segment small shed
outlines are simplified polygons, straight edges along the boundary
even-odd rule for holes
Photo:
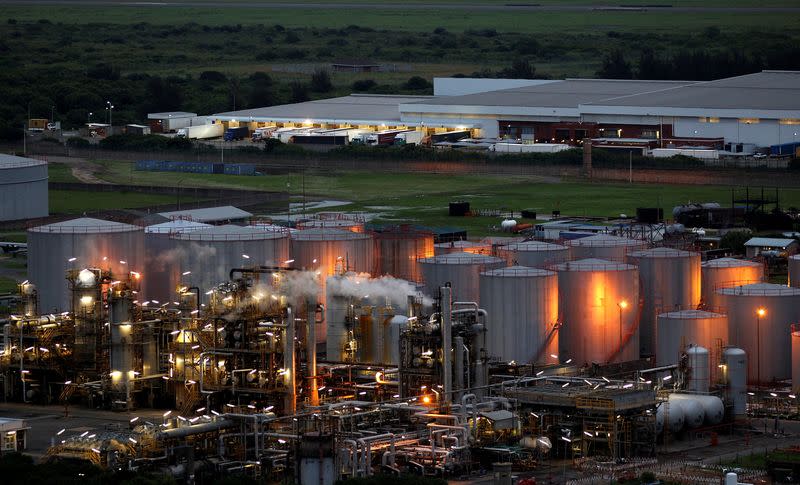
[[[27,447],[27,431],[29,428],[24,420],[20,419],[0,417],[0,455],[7,453],[20,452],[24,452]]]
[[[755,237],[747,241],[744,245],[746,249],[746,257],[755,257],[761,255],[768,255],[786,257],[796,254],[799,248],[798,241],[794,239]]]

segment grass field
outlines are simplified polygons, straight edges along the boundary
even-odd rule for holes
[[[139,193],[113,192],[89,192],[79,191],[49,190],[49,205],[51,214],[78,214],[100,210],[137,208],[155,205],[175,203],[177,198],[167,195],[156,195]],[[181,202],[189,202],[195,199],[181,197]]]

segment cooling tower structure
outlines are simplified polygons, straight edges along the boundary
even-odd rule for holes
[[[653,355],[656,350],[656,316],[661,313],[684,309],[696,308],[700,301],[700,254],[677,249],[661,247],[628,253],[628,262],[639,266],[640,289],[643,305],[640,326],[640,351],[643,356]]]
[[[121,278],[132,271],[143,272],[143,229],[139,226],[91,218],[79,218],[71,220],[37,227],[28,230],[28,280],[36,286],[38,290],[40,313],[53,313],[71,310],[71,298],[68,284],[65,278],[65,271],[70,269],[97,268],[112,271],[113,276]]]
[[[747,397],[746,393],[747,381],[747,356],[744,350],[734,347],[727,347],[723,350],[722,359],[722,363],[723,381],[726,387],[727,400],[733,404],[733,415],[740,416],[746,415],[746,405]]]
[[[748,379],[751,383],[764,384],[791,378],[791,325],[800,321],[800,289],[770,283],[757,283],[718,289],[717,293],[720,299],[722,307],[727,310],[729,321],[729,342],[743,349],[748,354]]]
[[[389,275],[410,281],[421,281],[422,277],[416,260],[434,256],[434,233],[414,230],[406,227],[399,227],[374,234],[378,258],[377,275]]]
[[[462,252],[476,254],[491,255],[492,251],[492,243],[474,242],[463,240],[455,241],[438,243],[434,245],[434,254],[435,256],[452,253],[458,253]]]
[[[451,282],[453,300],[479,302],[480,297],[479,284],[479,277],[480,273],[505,266],[504,260],[496,257],[462,252],[437,255],[433,257],[420,259],[418,263],[424,280],[426,294],[433,296],[438,295],[438,289],[446,284]]]
[[[491,317],[491,323],[487,329],[487,349],[492,357],[507,362],[514,360],[520,364],[530,362],[552,362],[556,360],[549,356],[558,352],[558,338],[556,326],[558,317],[558,278],[556,272],[519,266],[484,271],[480,276],[480,300],[483,307]]]
[[[511,243],[497,248],[497,256],[506,260],[507,264],[512,265],[517,265],[535,268],[544,268],[554,264],[562,263],[569,259],[569,248],[565,246],[539,241],[522,241],[524,242]]]
[[[559,332],[559,356],[562,363],[570,359],[576,364],[616,362],[630,361],[639,358],[638,304],[639,298],[639,278],[637,268],[633,265],[598,259],[584,259],[556,265],[559,287],[559,306],[561,325]]]
[[[266,231],[257,227],[249,226],[224,225],[198,229],[186,232],[176,232],[169,235],[174,247],[160,256],[166,267],[172,267],[180,277],[180,283],[187,286],[195,286],[200,288],[201,293],[205,293],[221,283],[229,281],[231,269],[264,266],[282,266],[289,257],[289,238],[287,232]]]
[[[788,257],[788,269],[789,285],[793,287],[800,287],[800,254],[796,254]]]
[[[625,257],[628,252],[646,249],[646,244],[644,241],[620,237],[607,234],[596,234],[591,236],[570,240],[565,243],[570,249],[570,255],[573,260],[577,260],[590,258],[620,262],[625,261]]]
[[[161,301],[170,301],[174,300],[176,289],[181,281],[181,273],[176,265],[170,264],[169,258],[174,248],[174,240],[171,236],[178,233],[189,232],[212,227],[208,224],[182,219],[178,219],[148,226],[144,230],[144,252],[145,256],[143,272],[146,277],[143,281],[141,301],[154,299]]]
[[[706,310],[719,311],[720,301],[715,291],[721,288],[760,282],[764,280],[764,267],[759,263],[751,261],[732,258],[721,258],[701,263],[701,299]]]
[[[693,344],[709,349],[716,348],[720,345],[725,345],[728,340],[728,320],[727,315],[699,310],[683,310],[674,312],[663,313],[657,316],[656,334],[657,338],[656,353],[656,366],[670,365],[678,363],[681,354],[686,345]]]

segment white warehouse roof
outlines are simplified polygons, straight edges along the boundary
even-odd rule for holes
[[[252,217],[252,213],[240,209],[232,206],[222,206],[216,207],[165,212],[159,213],[159,215],[172,219],[186,219],[199,222],[214,222],[243,219]]]
[[[159,120],[171,118],[190,118],[199,116],[195,113],[178,111],[170,112],[149,113],[147,116],[148,119],[152,119]]]
[[[744,245],[748,247],[778,247],[784,249],[790,245],[796,243],[796,240],[792,239],[772,238],[758,237],[754,237],[747,241]]]

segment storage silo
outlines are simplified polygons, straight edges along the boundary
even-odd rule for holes
[[[170,301],[174,300],[176,288],[181,281],[181,272],[179,266],[170,263],[169,258],[174,247],[174,241],[170,236],[175,233],[190,232],[211,227],[211,225],[199,222],[182,219],[178,219],[148,226],[144,230],[144,276],[140,300],[144,301],[154,299],[160,301]]]
[[[71,298],[65,272],[70,269],[78,269],[92,267],[110,270],[115,277],[124,278],[130,271],[143,272],[143,229],[139,226],[91,218],[80,218],[36,227],[28,230],[28,280],[37,286],[39,301],[39,311],[43,313],[58,312],[71,310]]]
[[[591,258],[620,262],[624,261],[627,252],[641,250],[646,247],[646,243],[641,240],[631,239],[603,233],[566,241],[566,245],[570,248],[570,255],[573,260],[577,260]]]
[[[484,271],[480,276],[480,303],[491,318],[487,330],[487,349],[492,357],[496,357],[505,362],[513,360],[521,364],[529,362],[552,362],[550,355],[558,352],[558,336],[554,328],[558,319],[558,279],[556,273],[542,269],[537,269],[519,266]]]
[[[544,268],[554,264],[562,263],[569,259],[569,248],[565,246],[539,241],[522,241],[524,242],[511,243],[497,248],[497,255],[506,260],[507,264],[512,265],[517,265],[536,268]]]
[[[688,361],[689,376],[686,384],[687,390],[694,392],[699,392],[703,393],[708,392],[710,381],[710,368],[709,351],[705,347],[694,345],[690,345],[686,350]]]
[[[453,300],[478,302],[480,298],[479,283],[479,276],[481,272],[499,268],[505,265],[502,259],[487,255],[458,252],[438,255],[430,258],[424,258],[417,261],[424,281],[426,294],[433,296],[437,295],[438,289],[447,283],[451,283],[453,290]]]
[[[715,290],[721,288],[764,281],[764,266],[757,262],[733,258],[719,258],[701,263],[701,299],[705,308],[711,311],[719,311],[720,302]]]
[[[190,286],[198,286],[203,294],[221,283],[229,281],[231,269],[237,268],[261,266],[281,266],[289,257],[289,248],[288,233],[264,230],[250,226],[223,225],[199,229],[188,232],[177,232],[169,235],[173,245],[172,249],[163,254],[162,258],[167,266],[171,266],[179,271],[180,283]]]
[[[746,414],[746,405],[747,397],[746,393],[747,379],[747,356],[744,350],[734,347],[727,347],[723,350],[722,359],[723,380],[726,385],[726,394],[728,402],[733,405],[733,412],[735,416],[742,416]]]
[[[796,254],[788,257],[788,271],[789,285],[793,287],[800,287],[800,254]]]
[[[0,154],[0,221],[18,220],[48,216],[48,165],[45,161],[4,154]]]
[[[559,309],[561,316],[561,327],[559,331],[559,352],[562,363],[569,358],[578,365],[589,363],[623,362],[639,358],[638,313],[635,309],[639,300],[638,271],[636,267],[629,264],[592,258],[562,263],[554,267],[558,272]]]
[[[727,344],[728,338],[728,317],[723,314],[698,310],[683,310],[674,312],[663,313],[657,316],[656,336],[657,340],[656,351],[656,366],[677,364],[685,344],[694,344],[710,349],[716,348],[719,342],[723,345]]]
[[[491,255],[492,251],[492,245],[489,243],[475,242],[464,240],[457,240],[459,241],[454,241],[438,243],[434,245],[434,255],[439,255],[453,253],[462,253],[460,252],[476,254]]]
[[[699,253],[670,248],[662,247],[628,253],[628,262],[639,266],[640,290],[643,304],[640,325],[640,353],[645,356],[653,355],[656,350],[656,318],[658,314],[676,310],[696,308],[700,302],[700,257]]]
[[[766,283],[757,283],[724,288],[717,290],[721,305],[727,311],[729,322],[729,342],[743,349],[750,357],[748,361],[748,382],[764,384],[791,378],[791,342],[790,333],[792,324],[800,321],[800,289],[781,285]]]
[[[417,263],[418,259],[434,256],[434,234],[429,232],[414,230],[407,227],[396,227],[375,234],[376,248],[378,256],[377,275],[389,275],[411,281],[421,281],[422,277]]]

